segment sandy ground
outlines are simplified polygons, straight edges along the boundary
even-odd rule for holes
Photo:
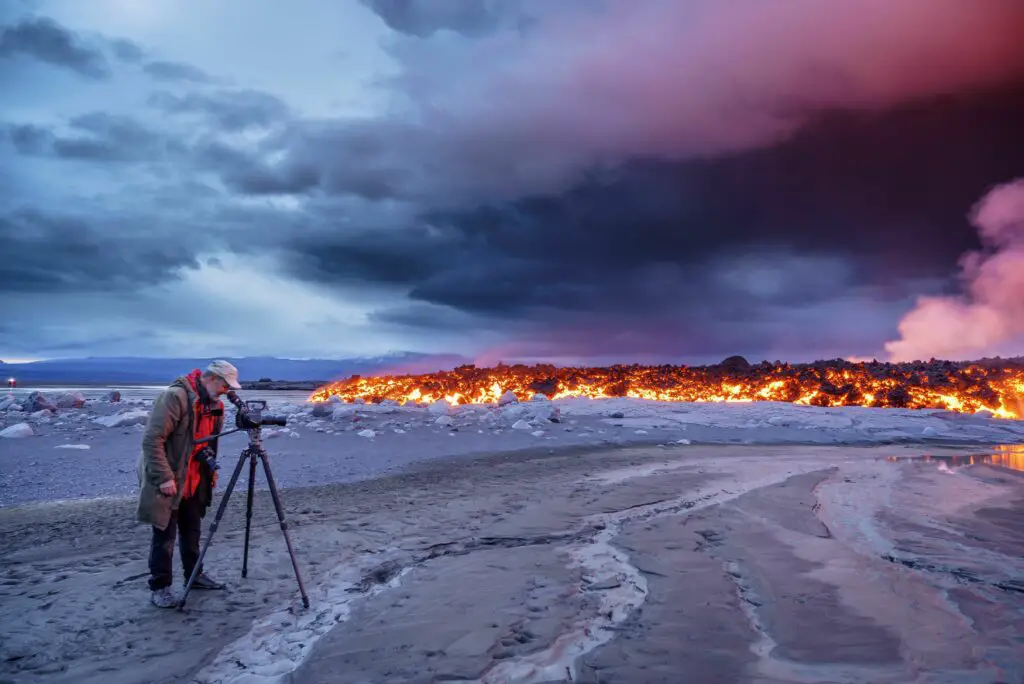
[[[548,447],[483,457],[442,458],[374,479],[316,487],[289,487],[283,492],[289,526],[312,607],[304,608],[269,495],[257,492],[248,578],[240,578],[245,496],[234,494],[207,558],[208,571],[230,584],[227,592],[192,593],[184,612],[154,609],[145,584],[148,530],[132,523],[134,499],[25,504],[0,510],[0,680],[19,682],[444,682],[1024,682],[1024,480],[1019,473],[986,465],[948,467],[946,457],[982,453],[981,447],[674,445],[636,448]]]

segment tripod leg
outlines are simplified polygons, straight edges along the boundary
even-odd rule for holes
[[[260,455],[268,482],[269,487],[281,528],[291,560],[302,598],[304,607],[309,607],[310,603],[304,587],[298,566],[297,561],[288,533],[287,526],[282,505],[270,467],[268,455],[264,451],[260,451]]]
[[[251,524],[253,505],[254,489],[254,485],[256,474],[256,454],[250,452],[250,462],[248,486],[247,498],[246,521],[244,544],[243,562],[241,575],[243,578],[247,577],[247,562],[249,549]]]
[[[197,561],[185,586],[183,594],[178,605],[178,611],[183,609],[193,583],[197,577],[202,565],[206,553],[226,508],[227,503],[239,477],[247,452],[243,451],[239,458],[228,485],[223,495],[215,517],[211,524]]]

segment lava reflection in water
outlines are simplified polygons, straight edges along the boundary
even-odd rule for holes
[[[993,447],[991,452],[965,455],[961,454],[953,455],[929,455],[909,457],[899,457],[895,456],[887,457],[887,461],[896,462],[913,461],[931,463],[937,463],[948,468],[956,468],[965,466],[986,464],[1024,472],[1024,444],[1016,444],[1014,445],[1000,445]]]

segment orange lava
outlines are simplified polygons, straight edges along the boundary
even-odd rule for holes
[[[482,368],[471,365],[423,375],[356,376],[316,389],[309,400],[323,401],[334,395],[347,402],[359,399],[373,403],[388,399],[403,404],[411,402],[429,403],[443,398],[452,404],[494,403],[508,390],[522,400],[540,392],[553,400],[566,397],[606,398],[629,397],[672,402],[732,402],[775,401],[817,406],[858,406],[892,408],[935,408],[967,413],[987,411],[1000,418],[1019,419],[1024,415],[1024,368],[1019,363],[1005,366],[935,361],[920,364],[856,363],[837,360],[810,364],[732,363],[728,360],[719,365],[698,367],[622,365],[607,367],[558,367],[551,365],[504,365]]]

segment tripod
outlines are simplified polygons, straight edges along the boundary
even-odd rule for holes
[[[193,583],[196,579],[202,567],[203,560],[224,513],[229,499],[240,475],[244,462],[248,458],[249,466],[245,537],[242,570],[242,578],[247,577],[247,569],[257,458],[262,463],[278,518],[298,584],[304,607],[308,608],[310,604],[299,570],[296,558],[289,536],[280,497],[270,468],[268,452],[263,448],[259,423],[254,427],[246,428],[249,435],[249,445],[243,449],[220,503],[195,565],[192,571],[178,605],[178,611],[183,609]],[[211,441],[224,435],[239,431],[244,428],[238,428],[196,441],[196,443]]]

